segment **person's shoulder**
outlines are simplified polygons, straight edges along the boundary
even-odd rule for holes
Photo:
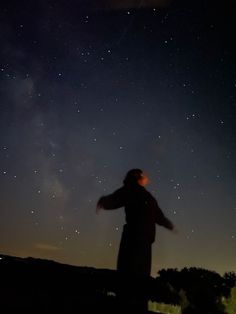
[[[152,197],[151,193],[144,187],[139,185],[138,189],[137,187],[137,192],[141,195],[145,196],[145,198],[147,198]]]
[[[149,197],[151,199],[156,200],[156,199],[151,192],[144,188],[145,191],[144,192],[148,198]]]

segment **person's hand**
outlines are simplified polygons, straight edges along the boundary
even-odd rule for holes
[[[175,225],[173,229],[172,230],[172,231],[174,234],[178,234],[179,232],[177,228],[176,227]]]
[[[96,213],[99,214],[99,213],[102,209],[102,205],[100,201],[100,199],[97,203],[96,209]]]
[[[103,208],[99,205],[97,205],[96,210],[96,214],[100,214],[99,213],[102,209]]]

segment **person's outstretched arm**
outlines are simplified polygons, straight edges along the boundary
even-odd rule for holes
[[[165,216],[163,212],[160,208],[156,200],[155,201],[155,219],[157,224],[162,226],[170,230],[174,230],[175,228],[174,224]]]
[[[108,210],[112,209],[116,209],[124,206],[124,190],[122,187],[111,194],[106,196],[103,196],[98,200],[97,205],[97,210],[98,210],[102,208]]]

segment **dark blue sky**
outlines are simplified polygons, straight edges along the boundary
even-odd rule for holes
[[[96,202],[100,196],[111,192],[122,185],[122,180],[129,169],[137,167],[148,173],[151,179],[149,189],[158,200],[160,207],[177,226],[180,234],[174,235],[157,226],[157,240],[153,247],[153,276],[161,268],[174,267],[199,266],[220,272],[236,270],[235,126],[236,77],[235,72],[235,23],[230,2],[212,5],[210,1],[131,1],[125,2],[108,0],[99,5],[92,1],[14,1],[2,1],[0,13],[0,91],[1,95],[0,118],[0,251],[7,254],[48,258],[78,265],[112,268],[116,268],[116,259],[124,218],[123,209],[95,214]]]

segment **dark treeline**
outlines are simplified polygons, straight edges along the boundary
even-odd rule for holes
[[[177,304],[181,305],[182,311],[183,314],[221,314],[226,313],[222,300],[229,297],[231,292],[231,288],[236,285],[236,274],[233,272],[228,272],[221,276],[218,273],[201,268],[191,267],[193,268],[185,268],[180,271],[176,269],[159,270],[159,277],[156,279],[159,285],[161,281],[163,285],[168,285],[173,294],[178,300]],[[175,298],[168,303],[175,304]]]
[[[87,267],[81,267],[62,264],[53,261],[31,258],[22,258],[0,255],[0,276],[1,280],[0,291],[0,304],[5,313],[54,313],[58,311],[61,313],[89,313],[97,311],[109,313],[115,313],[118,308],[116,297],[116,293],[119,288],[120,282],[120,278],[115,270],[99,269]],[[211,271],[199,268],[185,268],[180,271],[173,269],[161,270],[156,278],[150,277],[147,283],[145,281],[145,292],[149,300],[174,305],[181,305],[182,313],[187,314],[191,313],[212,314],[226,313],[221,301],[223,297],[227,298],[230,294],[231,288],[236,285],[236,277],[235,273],[227,273],[223,276]]]

